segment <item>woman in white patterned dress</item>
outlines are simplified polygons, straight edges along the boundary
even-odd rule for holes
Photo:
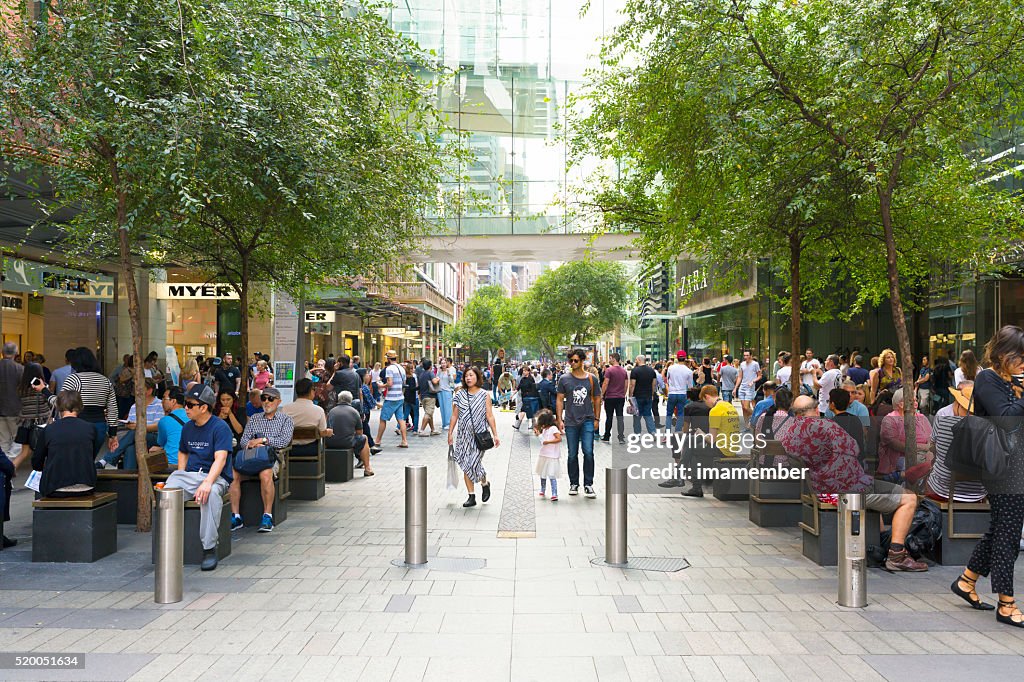
[[[474,434],[490,429],[495,447],[500,445],[493,414],[491,398],[488,392],[482,389],[483,377],[479,368],[471,366],[466,371],[462,382],[465,389],[456,393],[453,399],[453,412],[448,435],[448,444],[454,447],[453,456],[463,473],[469,496],[463,507],[471,507],[476,505],[474,484],[480,481],[482,489],[481,502],[487,502],[490,497],[490,485],[482,462],[483,452],[477,446]]]

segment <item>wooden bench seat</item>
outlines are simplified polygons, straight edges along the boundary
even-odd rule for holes
[[[64,498],[42,498],[33,502],[33,527],[32,562],[92,563],[117,551],[117,494],[109,492],[95,492],[87,496]]]

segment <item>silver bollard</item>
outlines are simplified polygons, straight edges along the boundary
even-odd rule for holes
[[[627,537],[627,473],[625,468],[606,468],[606,494],[605,563],[613,565],[624,565],[628,563]]]
[[[155,603],[164,604],[180,602],[183,597],[183,562],[184,490],[176,488],[155,490],[157,516],[153,530],[155,535],[156,557],[154,599]]]
[[[405,470],[405,562],[409,565],[422,565],[427,563],[426,527],[427,511],[427,468],[423,465],[406,465]]]
[[[845,607],[863,607],[867,606],[866,589],[866,550],[864,526],[866,519],[864,512],[864,503],[865,499],[863,494],[840,494],[837,512],[838,520],[838,604]]]

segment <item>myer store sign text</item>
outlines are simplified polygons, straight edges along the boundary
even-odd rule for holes
[[[217,299],[237,300],[239,296],[232,286],[226,284],[210,283],[158,283],[157,288],[157,298],[165,300],[182,300]]]
[[[305,320],[304,321],[308,323],[331,323],[335,322],[335,311],[304,311]]]

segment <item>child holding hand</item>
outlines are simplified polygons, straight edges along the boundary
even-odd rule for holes
[[[542,443],[535,472],[540,478],[540,497],[545,497],[546,483],[550,480],[551,488],[550,501],[557,501],[557,478],[562,475],[561,466],[561,433],[556,425],[553,413],[548,409],[542,409],[536,413],[534,430],[540,437]]]

